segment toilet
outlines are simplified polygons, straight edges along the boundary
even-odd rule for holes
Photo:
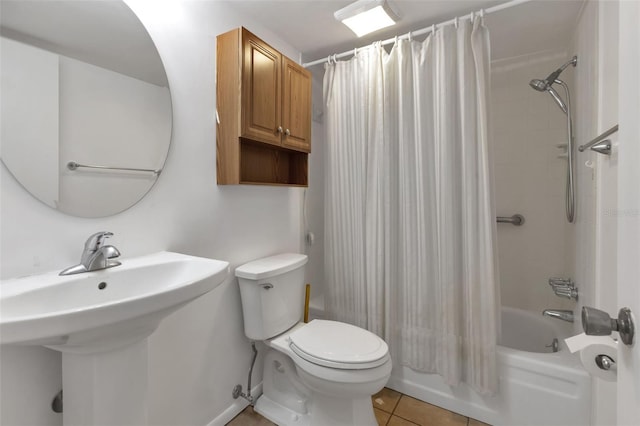
[[[305,425],[318,426],[341,425],[377,425],[370,397],[382,389],[390,377],[392,364],[387,345],[381,338],[364,329],[340,322],[315,319],[308,323],[302,323],[304,299],[304,271],[308,256],[300,254],[281,254],[249,262],[237,268],[235,272],[240,285],[245,333],[249,339],[263,342],[268,349],[264,357],[263,393],[257,400],[254,407],[257,412],[278,425]]]

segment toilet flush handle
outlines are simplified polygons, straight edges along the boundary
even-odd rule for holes
[[[259,285],[265,290],[269,290],[274,287],[273,286],[271,283],[263,283]]]

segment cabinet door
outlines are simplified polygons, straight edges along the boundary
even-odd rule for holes
[[[283,83],[284,87],[283,94],[283,122],[285,133],[283,140],[283,146],[300,151],[306,152],[310,152],[311,146],[311,73],[296,63],[283,56],[283,66],[284,70]]]
[[[241,136],[247,138],[281,146],[281,133],[278,129],[282,127],[281,114],[281,55],[257,37],[243,29],[242,103]]]

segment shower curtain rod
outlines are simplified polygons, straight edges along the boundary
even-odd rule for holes
[[[489,14],[516,6],[525,3],[532,1],[533,0],[512,0],[486,9],[482,9],[476,12],[436,24],[414,31],[410,31],[402,36],[398,36],[384,40],[379,43],[384,46],[393,43],[397,40],[427,34],[437,27],[442,27],[448,25],[454,24],[461,20],[470,19],[475,14],[482,16],[485,14]],[[302,64],[303,67],[306,68],[334,60],[352,55],[358,50],[368,47],[367,45],[362,47],[347,51],[324,58]]]

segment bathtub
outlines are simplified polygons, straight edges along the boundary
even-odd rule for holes
[[[544,317],[538,314],[518,309],[502,307],[502,339],[497,351],[500,388],[498,395],[491,397],[482,397],[466,386],[449,387],[438,375],[417,372],[407,367],[395,366],[387,387],[430,403],[493,425],[543,425],[582,426],[590,424],[591,410],[591,379],[582,366],[577,356],[568,352],[563,340],[571,331],[570,324]],[[551,347],[554,337],[559,340],[558,352],[553,352]]]

